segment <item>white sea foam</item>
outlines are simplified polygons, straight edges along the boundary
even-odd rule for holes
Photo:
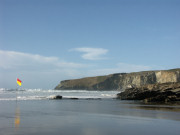
[[[100,99],[109,98],[115,98],[117,93],[119,93],[119,91],[96,91],[78,90],[54,90],[48,89],[50,90],[36,89],[17,89],[19,90],[11,89],[7,89],[1,88],[0,91],[0,101],[5,100],[16,100],[16,94],[17,96],[17,100],[43,100],[52,98],[53,96],[60,95],[64,97],[62,98],[77,98],[81,99],[92,98],[92,99],[97,98],[102,98]]]
[[[0,88],[0,92],[1,91],[7,90],[4,88]]]
[[[20,100],[42,100],[47,98],[43,96],[42,96],[18,96],[17,99]]]
[[[0,98],[0,101],[12,101],[16,100],[16,98]]]

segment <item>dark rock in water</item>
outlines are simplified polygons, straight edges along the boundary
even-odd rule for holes
[[[80,98],[72,97],[65,97],[62,99],[69,100],[78,100]]]
[[[62,81],[54,88],[57,90],[122,90],[120,91],[127,89],[127,88],[138,87],[149,84],[167,83],[170,82],[180,82],[180,68],[177,69],[165,70],[152,71],[148,71],[129,73],[119,73],[102,76],[90,77],[83,78],[79,79],[67,80]]]
[[[167,102],[180,101],[180,82],[176,83],[171,83],[155,84],[145,85],[140,87],[130,88],[125,90],[125,91],[118,94],[117,93],[117,98],[123,100],[144,100],[146,102]]]
[[[101,100],[101,98],[86,98],[86,100]]]
[[[68,98],[74,100],[78,100],[80,98],[74,98],[76,97],[72,98]]]
[[[61,95],[57,95],[51,98],[52,99],[62,99],[62,96]]]

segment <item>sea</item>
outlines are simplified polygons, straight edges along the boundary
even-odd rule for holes
[[[76,90],[60,90],[28,89],[17,90],[15,89],[8,89],[0,88],[0,135],[171,135],[180,135],[180,104],[145,103],[141,101],[128,101],[116,99],[116,95],[120,91],[98,91]],[[53,100],[52,98],[57,95],[60,95],[64,97],[60,100]]]

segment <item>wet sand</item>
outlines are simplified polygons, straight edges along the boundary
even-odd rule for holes
[[[134,135],[147,134],[145,135],[160,134],[167,135],[171,134],[175,135],[179,135],[180,131],[179,125],[180,125],[180,105],[148,105],[137,102],[129,101],[123,101],[112,99],[104,100],[51,100],[29,101],[18,101],[17,103],[13,101],[0,101],[0,135],[50,135],[48,134],[55,135],[66,135],[64,134],[71,135],[118,135],[122,134],[127,135]]]

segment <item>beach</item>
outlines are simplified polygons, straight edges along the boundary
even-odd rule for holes
[[[138,101],[123,101],[112,98],[90,99],[81,98],[77,100],[68,99],[56,100],[43,99],[39,100],[40,99],[19,100],[0,100],[0,135],[7,135],[47,135],[51,134],[52,135],[66,134],[71,135],[107,135],[111,134],[116,135],[122,134],[131,135],[147,134],[146,135],[158,134],[169,135],[169,134],[178,135],[180,131],[179,127],[180,123],[180,106],[178,105],[149,104],[149,105],[142,103]],[[11,99],[14,92],[9,92]],[[78,95],[84,95],[83,91]],[[27,95],[25,91],[23,95]]]
[[[180,0],[0,0],[0,135],[180,135],[180,64],[179,60],[180,56],[180,16]]]

